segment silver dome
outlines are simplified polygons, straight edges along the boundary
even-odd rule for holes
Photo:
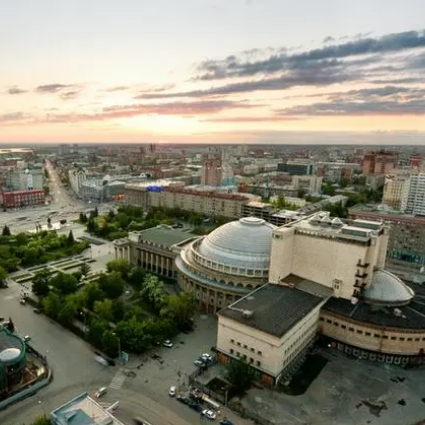
[[[395,275],[385,270],[377,270],[373,275],[370,287],[363,291],[364,302],[396,306],[408,304],[414,296],[414,291]]]
[[[247,217],[226,224],[218,228],[205,237],[201,243],[198,249],[199,254],[211,261],[223,264],[227,266],[267,270],[269,266],[271,249],[272,233],[275,226],[261,219],[253,217]]]

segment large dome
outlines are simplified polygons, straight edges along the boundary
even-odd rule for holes
[[[373,275],[371,285],[363,293],[364,301],[373,304],[379,304],[397,306],[408,304],[414,296],[414,291],[395,275],[385,270],[377,270]]]
[[[249,269],[256,269],[267,270],[269,267],[271,247],[272,233],[275,226],[261,219],[253,217],[247,217],[226,224],[216,229],[204,238],[198,249],[199,254],[211,261],[223,264],[227,266],[244,268]]]

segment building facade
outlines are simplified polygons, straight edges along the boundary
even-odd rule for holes
[[[72,189],[78,196],[80,192],[80,190],[84,182],[86,181],[87,177],[86,171],[81,168],[73,168],[68,171],[69,182]]]
[[[161,225],[156,227],[136,232],[130,232],[128,238],[119,239],[114,241],[115,259],[125,259],[133,266],[140,267],[149,272],[157,274],[170,279],[177,279],[177,270],[175,266],[175,260],[181,248],[181,244],[188,242],[196,238],[192,233],[183,231],[165,225]]]
[[[26,190],[22,191],[1,191],[1,204],[3,208],[20,208],[28,206],[41,205],[45,203],[45,195],[44,190]]]
[[[391,152],[380,151],[378,152],[370,152],[364,155],[362,166],[362,171],[364,175],[373,174],[389,174],[394,171],[398,164],[398,154]]]
[[[214,150],[210,149],[208,153],[204,154],[202,160],[202,169],[201,184],[207,186],[221,186],[223,178],[222,153],[218,150]]]

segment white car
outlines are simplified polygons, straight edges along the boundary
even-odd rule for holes
[[[205,360],[202,358],[197,358],[199,359],[195,360],[194,364],[199,367],[204,366],[205,366]]]
[[[202,415],[208,418],[209,419],[213,420],[216,419],[217,416],[215,412],[211,410],[207,410],[207,409],[202,411]]]
[[[107,388],[105,387],[100,388],[97,392],[96,390],[95,396],[96,398],[100,398],[101,397],[107,393]]]
[[[174,397],[176,394],[176,386],[171,386],[169,390],[169,396]]]
[[[210,361],[212,360],[212,356],[211,355],[207,353],[203,353],[201,356],[202,359]]]
[[[32,338],[28,335],[27,335],[23,337],[24,342],[29,342],[31,339]]]
[[[166,340],[163,342],[163,346],[168,347],[166,348],[170,348],[174,346],[173,345],[171,341],[170,340]]]

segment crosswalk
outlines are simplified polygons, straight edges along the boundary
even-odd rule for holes
[[[121,388],[126,378],[126,376],[122,371],[118,371],[114,377],[113,378],[109,385],[109,388],[113,389],[117,389],[117,390]]]

